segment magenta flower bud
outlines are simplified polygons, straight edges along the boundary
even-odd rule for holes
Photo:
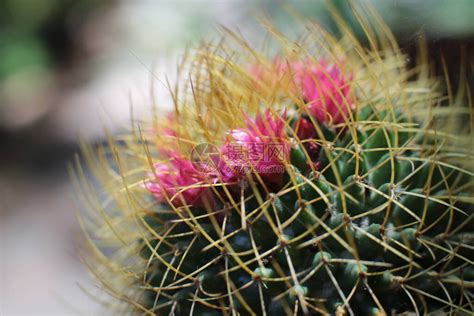
[[[146,182],[145,186],[156,198],[160,202],[166,202],[168,198],[172,204],[177,207],[187,205],[201,206],[203,203],[203,198],[206,194],[208,187],[201,185],[206,182],[206,176],[194,166],[192,162],[175,154],[170,154],[171,157],[168,163],[164,162],[155,164],[155,170],[151,175],[153,179]]]
[[[295,82],[301,89],[302,96],[306,103],[310,115],[320,122],[329,125],[343,123],[349,115],[353,107],[353,102],[350,97],[350,86],[351,76],[344,76],[338,65],[329,65],[326,61],[321,59],[317,64],[310,61],[302,62],[295,62],[290,65],[294,74]]]
[[[310,120],[303,118],[301,118],[296,122],[295,129],[297,135],[300,140],[312,139],[316,137],[316,132],[315,128],[313,124]]]
[[[302,97],[307,105],[308,113],[318,121],[327,125],[339,124],[344,122],[352,110],[354,102],[352,101],[350,96],[352,75],[344,75],[339,65],[335,64],[331,65],[324,59],[319,59],[316,63],[308,59],[304,61],[286,61],[280,58],[276,58],[273,63],[273,66],[269,68],[257,65],[251,65],[249,71],[254,78],[258,87],[259,82],[266,82],[269,87],[274,87],[278,82],[289,87],[291,91]]]
[[[309,156],[309,157],[313,164],[317,162],[318,157],[320,148],[315,141],[317,137],[316,129],[311,121],[305,118],[300,118],[295,124],[294,128],[297,136],[299,140],[303,143],[303,145]]]
[[[289,159],[290,143],[285,131],[285,123],[286,113],[281,116],[273,116],[268,109],[264,115],[257,114],[255,121],[246,116],[245,121],[246,128],[236,129],[229,132],[229,139],[221,149],[221,154],[222,158],[219,164],[219,172],[223,182],[229,183],[236,182],[245,178],[247,174],[258,174],[266,183],[280,183],[285,169],[285,162]]]

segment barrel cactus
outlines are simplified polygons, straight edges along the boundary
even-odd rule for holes
[[[344,36],[336,39],[313,23],[308,25],[306,34],[296,42],[286,38],[269,24],[263,23],[280,45],[278,53],[268,56],[231,33],[218,45],[207,44],[196,50],[182,68],[186,79],[171,90],[176,111],[163,117],[156,110],[148,122],[133,125],[129,133],[109,140],[108,145],[84,154],[93,178],[80,169],[81,183],[91,210],[82,219],[91,250],[84,258],[106,292],[113,295],[117,312],[156,315],[375,315],[407,313],[473,314],[474,257],[472,109],[464,103],[466,91],[462,85],[457,94],[441,89],[440,79],[431,75],[422,54],[415,68],[408,69],[406,59],[383,24],[376,17],[369,23],[359,18],[371,49],[364,48],[340,19],[334,16]]]

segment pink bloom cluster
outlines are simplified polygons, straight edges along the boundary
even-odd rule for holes
[[[291,147],[290,142],[285,130],[286,112],[282,116],[272,114],[268,109],[263,115],[258,113],[254,121],[246,115],[244,121],[246,127],[232,130],[228,133],[228,139],[218,153],[216,159],[212,161],[216,168],[201,168],[191,161],[179,156],[175,153],[171,153],[169,162],[156,164],[152,179],[144,185],[156,198],[160,202],[170,201],[175,206],[191,205],[201,206],[206,198],[211,196],[210,186],[202,185],[214,183],[236,184],[256,175],[266,184],[273,186],[282,184],[285,166],[289,161]],[[323,59],[315,63],[309,60],[288,63],[284,63],[280,60],[276,60],[270,79],[273,84],[285,77],[291,76],[291,81],[306,103],[309,115],[319,122],[328,125],[343,123],[350,114],[353,102],[350,98],[350,78],[344,76],[340,68],[335,65],[331,65]],[[318,146],[312,140],[317,137],[315,128],[309,119],[301,117],[294,126],[297,135],[300,140],[308,140],[304,145],[313,163],[317,166]],[[267,79],[269,73],[259,66],[253,66],[251,71],[257,81],[263,81]]]
[[[153,178],[145,183],[145,187],[155,196],[158,201],[163,202],[168,200],[176,206],[191,205],[199,206],[203,204],[203,199],[210,196],[210,188],[201,184],[219,182],[231,184],[246,180],[247,174],[257,174],[267,183],[280,183],[283,175],[285,162],[289,156],[290,144],[285,132],[285,121],[286,115],[280,116],[272,115],[268,109],[264,115],[258,114],[254,120],[246,116],[245,121],[245,128],[231,130],[229,134],[230,138],[219,151],[218,155],[219,159],[216,163],[217,169],[213,170],[199,168],[191,161],[181,157],[174,153],[170,153],[170,163],[156,163]]]
[[[253,64],[250,68],[250,73],[254,78],[257,88],[261,82],[264,82],[272,88],[279,82],[289,86],[291,90],[302,97],[305,102],[308,113],[312,118],[318,122],[328,125],[340,124],[345,122],[353,109],[353,102],[351,98],[350,82],[352,79],[352,75],[345,75],[340,67],[336,64],[330,64],[326,59],[320,59],[315,62],[309,59],[302,61],[286,61],[277,57],[270,69]],[[299,139],[305,141],[304,146],[312,161],[317,164],[317,157],[319,153],[319,149],[315,142],[310,141],[318,136],[312,122],[308,118],[301,117],[296,123],[294,127],[297,135]]]

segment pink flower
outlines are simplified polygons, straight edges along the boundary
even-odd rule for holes
[[[315,63],[308,59],[305,61],[286,61],[279,58],[275,59],[273,67],[269,69],[256,65],[251,65],[250,72],[257,81],[264,81],[272,87],[278,82],[286,82],[290,81],[289,85],[290,89],[301,95],[307,104],[309,114],[321,123],[330,124],[336,124],[343,123],[348,116],[353,107],[353,103],[350,97],[350,82],[352,77],[349,75],[344,75],[341,68],[337,64],[331,65],[324,59],[320,59]]]
[[[236,182],[246,177],[249,173],[257,174],[267,183],[280,183],[285,169],[284,161],[288,160],[290,147],[289,141],[286,135],[285,126],[286,113],[281,116],[272,116],[270,110],[267,110],[264,115],[257,114],[255,121],[246,116],[245,121],[246,128],[236,129],[229,132],[230,140],[225,144],[221,150],[221,160],[218,165],[219,173],[223,182],[228,183]]]
[[[337,65],[330,65],[324,60],[319,60],[317,64],[313,63],[309,60],[305,62],[295,62],[291,64],[291,69],[294,73],[295,83],[300,87],[303,98],[307,102],[309,112],[314,118],[323,123],[336,124],[343,123],[352,109],[353,103],[350,97],[350,76],[345,76]]]
[[[203,198],[208,188],[200,184],[205,183],[206,178],[204,174],[195,168],[192,162],[181,157],[171,152],[169,163],[159,163],[155,164],[155,172],[151,175],[155,178],[145,183],[145,187],[154,195],[159,202],[165,202],[168,198],[171,203],[177,207],[187,205],[201,206],[203,202]]]

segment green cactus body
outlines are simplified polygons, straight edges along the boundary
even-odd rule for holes
[[[308,314],[315,311],[335,313],[338,306],[364,316],[376,308],[373,294],[386,311],[410,311],[410,302],[405,298],[407,289],[413,288],[417,291],[427,291],[435,297],[443,297],[442,287],[437,286],[444,271],[449,271],[449,286],[445,287],[452,298],[460,297],[463,279],[470,284],[463,269],[472,256],[472,250],[459,250],[464,256],[446,259],[455,253],[429,246],[443,240],[456,240],[456,236],[463,233],[470,234],[472,212],[467,204],[457,208],[448,198],[448,192],[457,192],[459,187],[442,185],[439,190],[426,194],[427,188],[438,186],[438,180],[428,174],[414,171],[416,163],[410,163],[412,157],[419,158],[417,152],[388,153],[379,157],[373,167],[360,156],[355,158],[368,171],[355,177],[353,173],[343,179],[342,191],[337,192],[338,183],[326,180],[324,171],[316,178],[312,172],[300,178],[299,171],[287,177],[301,185],[283,194],[278,194],[271,198],[263,197],[266,210],[250,199],[246,207],[249,223],[247,229],[242,229],[240,213],[232,212],[214,220],[226,229],[224,235],[233,235],[224,242],[211,246],[210,240],[220,240],[223,233],[210,228],[203,234],[199,228],[194,231],[177,216],[167,221],[178,223],[172,231],[190,233],[183,237],[170,239],[171,247],[162,246],[158,254],[168,254],[163,259],[176,268],[183,255],[183,248],[187,249],[187,257],[179,267],[180,274],[173,279],[174,271],[157,261],[149,280],[144,281],[148,286],[148,308],[162,306],[159,313],[189,315],[191,308],[197,316],[219,312],[260,313],[263,307],[268,315],[279,315],[293,309],[300,298],[308,298],[311,308],[306,308]],[[387,146],[384,140],[370,141],[370,137],[360,145],[362,153]],[[186,288],[173,290],[164,288],[160,298],[157,293],[162,284],[187,284]],[[465,229],[456,230],[454,235],[449,234],[456,226],[453,221],[448,228],[448,217],[459,223],[465,222]],[[443,302],[427,299],[430,310],[443,309]],[[352,294],[350,305],[343,307],[338,290],[346,297]],[[342,175],[348,165],[336,163],[337,169],[326,169]],[[347,148],[352,147],[349,133],[344,133]],[[453,167],[452,177],[460,177],[462,172]],[[153,257],[149,251],[144,251],[144,260]],[[449,261],[442,265],[435,265],[442,258]],[[164,228],[159,224],[152,228],[158,232]],[[391,139],[394,132],[387,128],[386,132]],[[250,188],[244,195],[252,196],[253,192]],[[212,224],[209,219],[202,219],[202,223]],[[192,274],[205,267],[198,276]],[[169,279],[156,278],[167,274]],[[188,281],[184,275],[192,276]],[[205,304],[198,301],[208,299]]]
[[[284,116],[284,139],[291,138],[291,149],[284,165],[284,174],[269,180],[269,175],[249,173],[231,184],[199,178],[193,188],[201,189],[192,203],[175,202],[171,193],[157,202],[141,184],[138,170],[150,170],[150,162],[159,154],[143,145],[143,138],[112,147],[117,148],[114,162],[122,176],[112,179],[121,183],[119,190],[112,190],[116,209],[125,211],[108,213],[102,229],[111,233],[105,240],[115,240],[119,246],[114,256],[102,256],[100,261],[114,273],[104,281],[125,305],[122,311],[163,315],[313,315],[321,314],[378,315],[407,312],[449,314],[472,314],[473,261],[473,169],[460,156],[474,157],[472,150],[452,142],[455,129],[439,132],[429,117],[412,114],[418,103],[422,113],[438,111],[433,105],[440,98],[430,91],[425,100],[410,92],[431,82],[421,79],[410,82],[406,79],[403,59],[393,51],[371,60],[368,52],[357,63],[348,58],[347,64],[354,66],[354,106],[339,123],[316,120],[305,109],[306,96],[291,100],[299,110]],[[182,131],[181,138],[196,139],[197,134],[220,133],[243,117],[224,102],[242,102],[250,112],[260,108],[263,101],[276,110],[288,109],[289,102],[283,102],[275,93],[268,97],[264,88],[256,89],[238,66],[226,68],[231,61],[206,54],[201,63],[209,75],[194,85],[194,96],[198,111],[202,111],[200,102],[211,102],[206,113],[187,119],[184,113],[178,126],[189,124],[193,131]],[[295,123],[304,119],[313,133],[305,142]],[[389,67],[392,73],[381,71],[378,77],[370,72]],[[209,119],[205,125],[191,125],[200,119]],[[123,283],[111,285],[114,276],[119,276]],[[203,136],[206,141],[216,145],[215,137]],[[356,79],[359,72],[370,79]],[[224,116],[229,122],[219,127]],[[105,253],[99,244],[95,252]],[[271,88],[278,92],[277,82]],[[283,93],[294,93],[281,87]],[[470,132],[463,131],[468,140]]]

